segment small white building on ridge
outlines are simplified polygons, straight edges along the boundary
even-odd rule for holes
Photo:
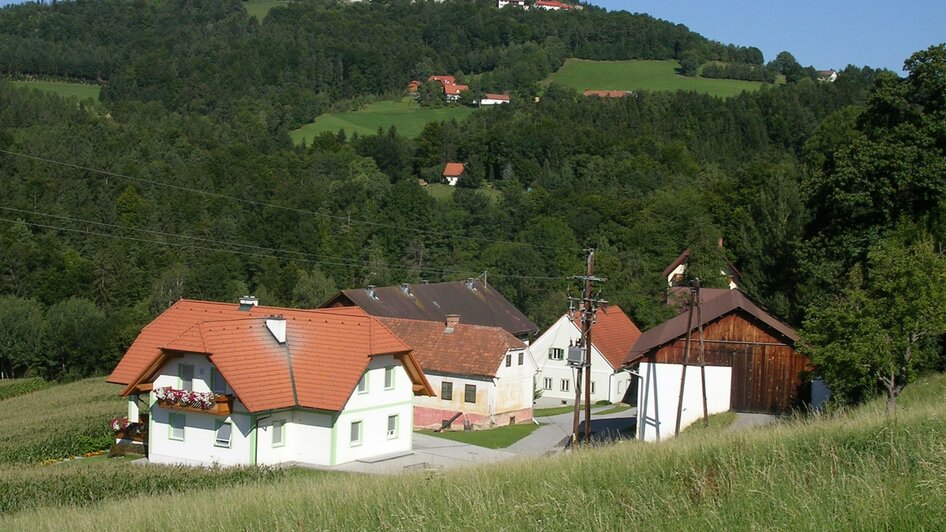
[[[148,461],[157,463],[211,466],[302,464],[329,466],[352,461],[409,453],[412,448],[413,404],[415,395],[433,395],[433,391],[407,345],[374,318],[357,308],[306,310],[181,300],[146,326],[107,380],[124,386],[120,394],[128,397],[129,419],[147,424]]]

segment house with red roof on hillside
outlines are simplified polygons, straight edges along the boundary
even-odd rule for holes
[[[412,348],[414,355],[434,389],[438,392],[437,396],[418,397],[414,404],[414,426],[424,428],[448,428],[452,425],[483,428],[531,421],[536,366],[526,344],[502,328],[461,323],[461,315],[450,315],[442,322],[394,318],[378,318],[381,322]]]
[[[435,394],[409,346],[376,319],[356,307],[310,310],[258,306],[252,297],[235,304],[180,299],[143,329],[106,381],[122,385],[121,395],[128,398],[128,418],[147,427],[148,461],[158,463],[212,466],[303,464],[330,466],[347,462],[409,453],[412,448],[412,420],[414,396]]]
[[[464,164],[459,162],[449,162],[444,165],[443,176],[448,185],[455,186],[459,180],[466,172],[466,168]]]
[[[613,403],[623,402],[632,378],[622,367],[628,352],[641,334],[640,330],[618,305],[609,305],[598,308],[596,322],[592,325],[591,394],[592,403],[603,400]],[[569,347],[577,345],[581,337],[581,325],[578,320],[566,314],[529,345],[538,366],[537,384],[542,393],[543,404],[550,398],[562,404],[575,401],[575,371],[567,356]]]
[[[495,105],[506,104],[510,103],[510,96],[506,94],[492,93],[485,93],[479,101],[479,106],[491,105]]]

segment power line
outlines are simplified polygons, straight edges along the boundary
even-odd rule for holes
[[[188,187],[89,167],[34,155],[0,149],[0,153],[62,166],[106,176],[203,195],[209,197],[239,202],[259,207],[268,207],[301,214],[316,216],[349,224],[353,223],[417,233],[421,234],[488,243],[521,244],[526,243],[503,240],[496,240],[479,237],[460,235],[447,232],[415,228],[360,219],[353,219],[348,217],[280,205],[232,196],[216,192]],[[533,244],[526,244],[535,248],[546,249],[559,249],[553,246],[545,246]]]

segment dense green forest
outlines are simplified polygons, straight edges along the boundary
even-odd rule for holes
[[[668,317],[661,270],[686,247],[692,248],[691,272],[713,285],[724,257],[740,270],[745,290],[785,319],[808,330],[814,359],[819,357],[819,334],[836,323],[826,310],[857,299],[857,290],[889,293],[873,284],[898,252],[919,256],[917,242],[942,242],[946,229],[939,209],[946,191],[946,87],[946,51],[939,45],[907,59],[907,77],[850,65],[833,84],[814,81],[785,53],[765,67],[779,69],[788,82],[726,99],[691,93],[637,93],[622,99],[585,98],[553,83],[539,91],[535,84],[569,57],[596,59],[650,58],[763,64],[759,50],[710,42],[680,25],[592,8],[570,14],[496,10],[491,2],[294,2],[273,10],[261,23],[247,16],[240,2],[102,0],[8,7],[0,10],[0,69],[5,75],[95,80],[103,85],[102,102],[88,105],[0,82],[0,353],[3,374],[60,377],[108,371],[145,323],[181,296],[227,301],[251,292],[270,305],[316,306],[338,288],[472,277],[488,271],[488,280],[543,327],[565,310],[565,291],[583,267],[583,248],[596,247],[605,298],[624,307],[643,328]],[[514,104],[476,111],[463,122],[430,123],[416,139],[403,138],[395,129],[370,135],[323,134],[304,147],[291,145],[288,129],[352,98],[398,96],[408,80],[435,72],[467,75],[483,89],[518,91]],[[418,185],[417,177],[433,178],[448,159],[467,162],[470,176],[447,201],[434,199]],[[935,330],[917,345],[923,367],[942,364]],[[846,395],[855,401],[874,385],[867,376]],[[476,189],[484,183],[501,192],[494,198]]]

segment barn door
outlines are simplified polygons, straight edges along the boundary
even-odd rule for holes
[[[763,346],[750,346],[745,348],[736,350],[733,354],[732,365],[731,406],[733,410],[741,412],[766,413],[770,412],[770,406],[767,401],[764,378],[766,361],[765,350]]]

